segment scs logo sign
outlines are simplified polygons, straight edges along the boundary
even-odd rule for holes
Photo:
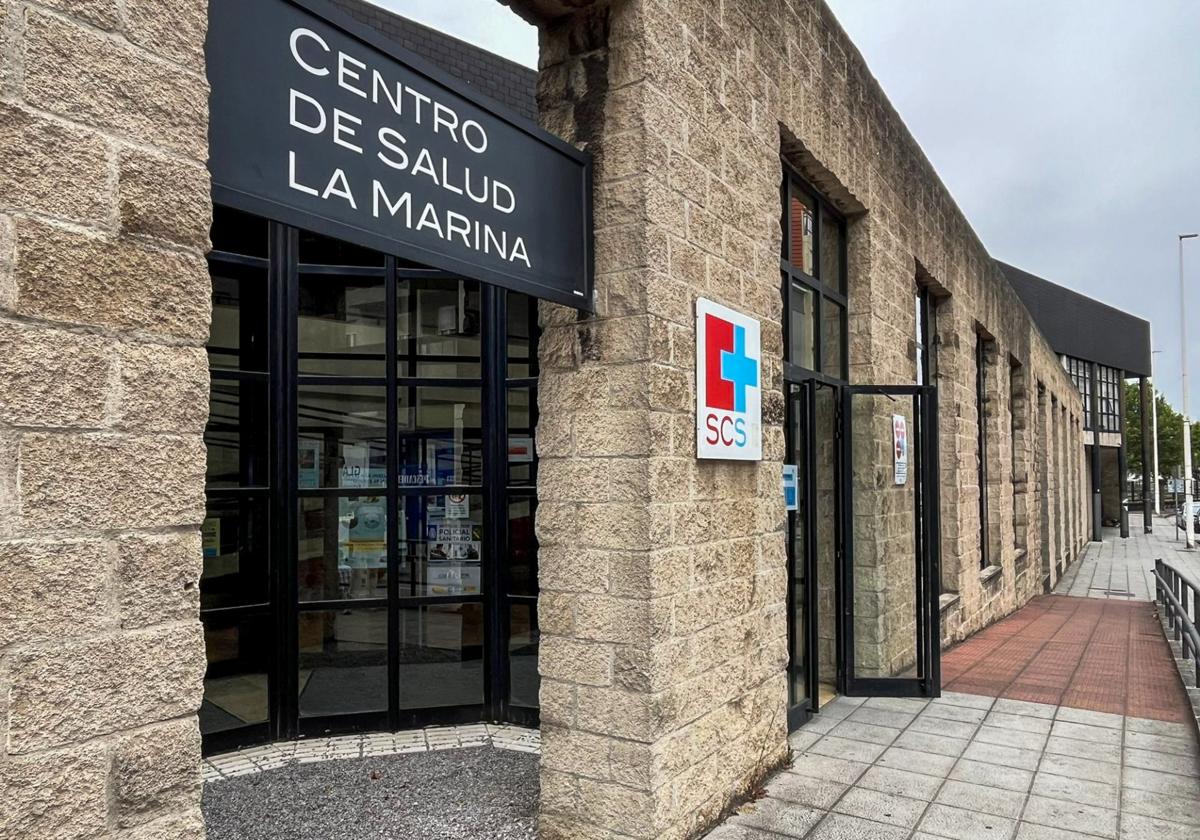
[[[760,325],[757,320],[700,297],[696,307],[697,458],[713,459],[761,460],[761,378]]]

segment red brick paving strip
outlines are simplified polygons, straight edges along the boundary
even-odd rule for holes
[[[1191,719],[1191,709],[1152,603],[1144,601],[1127,601],[1047,595],[1039,597],[1017,612],[942,654],[943,686],[944,690],[1031,701],[1182,723]]]

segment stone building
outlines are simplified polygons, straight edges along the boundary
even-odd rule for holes
[[[1079,391],[998,266],[987,253],[828,9],[817,1],[509,0],[514,12],[539,25],[542,55],[536,75],[353,2],[315,0],[0,0],[0,837],[200,838],[200,752],[327,731],[381,730],[485,719],[541,726],[541,832],[543,838],[684,838],[698,835],[788,757],[787,735],[834,693],[930,694],[938,692],[938,652],[1051,587],[1087,537],[1089,509]],[[785,502],[784,465],[794,467],[793,503]]]

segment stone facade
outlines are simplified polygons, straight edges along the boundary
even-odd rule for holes
[[[856,383],[911,383],[915,377],[913,284],[929,285],[937,296],[944,638],[950,644],[1017,608],[1054,580],[1082,544],[1081,501],[1066,494],[1077,478],[1079,396],[1048,346],[827,8],[810,0],[757,0],[719,5],[694,0],[509,0],[508,4],[541,27],[539,102],[542,125],[596,155],[597,317],[545,307],[539,425],[543,752],[542,835],[548,838],[685,838],[700,831],[786,757],[786,541],[777,483],[784,453],[779,226],[782,155],[849,218],[850,380]],[[764,461],[760,464],[697,462],[694,449],[693,307],[702,295],[762,319],[764,373]],[[909,667],[911,659],[894,640],[912,635],[898,606],[912,599],[895,584],[912,566],[884,566],[913,539],[911,502],[881,490],[860,500],[865,512],[854,528],[855,552],[875,578],[873,612],[864,609],[862,634],[881,673]],[[982,568],[977,418],[982,409],[988,442],[987,568]],[[975,399],[975,341],[981,334],[987,341],[988,386],[983,407]],[[882,446],[891,430],[878,423],[863,451]],[[1045,551],[1053,551],[1047,579],[1040,575]]]
[[[201,838],[198,710],[205,664],[204,644],[197,616],[208,384],[204,347],[210,315],[210,288],[205,258],[211,214],[207,171],[207,84],[202,60],[207,5],[202,0],[165,4],[150,0],[0,0],[0,499],[0,838]]]

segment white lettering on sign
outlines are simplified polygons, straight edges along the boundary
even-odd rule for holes
[[[458,164],[428,148],[411,148],[402,130],[395,125],[381,125],[370,138],[358,131],[365,121],[359,115],[324,105],[314,91],[289,89],[289,125],[306,134],[325,136],[335,145],[359,155],[370,154],[398,174],[395,182],[372,178],[369,183],[353,183],[344,170],[323,161],[301,160],[294,149],[288,152],[288,187],[326,201],[344,202],[348,207],[370,206],[373,217],[395,219],[409,231],[420,232],[533,269],[523,236],[428,201],[415,208],[410,189],[406,188],[402,178],[424,179],[452,195],[462,196],[507,216],[515,213],[519,199],[512,187],[493,176],[473,174],[471,167]],[[443,136],[476,155],[484,155],[489,145],[486,129],[474,119],[463,119],[453,107],[401,82],[389,80],[380,70],[343,50],[334,51],[322,36],[308,28],[296,27],[289,36],[290,57],[301,69],[415,124],[431,126],[434,134]]]

